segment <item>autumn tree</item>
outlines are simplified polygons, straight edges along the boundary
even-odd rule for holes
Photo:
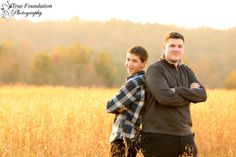
[[[20,62],[21,58],[18,53],[16,48],[13,42],[9,41],[5,41],[1,43],[0,44],[0,82],[5,83],[15,83],[20,81]]]
[[[103,77],[106,85],[110,87],[114,85],[115,83],[115,74],[116,70],[115,70],[113,65],[112,58],[111,54],[110,54],[106,52],[102,52],[98,54],[94,61],[94,64],[98,73]]]
[[[91,69],[91,71],[93,71],[92,67],[89,66],[91,60],[92,50],[83,46],[82,46],[78,43],[74,43],[69,46],[65,47],[65,46],[58,47],[54,49],[50,56],[53,62],[53,66],[55,71],[55,76],[53,76],[57,79],[55,80],[57,84],[72,85],[82,85],[82,81],[84,85],[88,85],[84,77],[85,73],[89,73],[90,72],[85,70]]]
[[[32,75],[31,80],[33,84],[42,85],[48,84],[52,83],[53,77],[53,72],[52,63],[48,54],[49,53],[45,53],[41,52],[43,53],[38,53],[35,57],[32,68]]]
[[[232,70],[226,78],[224,84],[225,82],[225,88],[230,89],[236,89],[236,69],[235,69],[233,70]]]

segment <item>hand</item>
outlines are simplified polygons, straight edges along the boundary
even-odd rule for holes
[[[118,110],[116,111],[119,113],[124,112],[122,111],[129,110],[125,107],[123,107]]]
[[[195,89],[193,88],[199,89],[200,88],[200,84],[196,82],[194,82],[190,85],[190,89]]]
[[[175,88],[171,88],[169,89],[175,93]]]

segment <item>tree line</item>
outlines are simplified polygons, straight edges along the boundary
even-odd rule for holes
[[[180,27],[173,25],[147,24],[134,23],[127,21],[113,19],[105,22],[97,21],[86,21],[80,20],[77,16],[67,21],[55,21],[33,22],[25,20],[8,20],[0,19],[0,83],[5,84],[20,83],[44,85],[44,84],[77,86],[120,86],[125,79],[126,73],[124,66],[124,62],[127,49],[136,45],[142,45],[148,50],[150,58],[148,65],[156,61],[161,55],[162,39],[165,33],[169,31],[179,31],[186,37],[186,49],[184,62],[192,67],[201,82],[209,88],[236,88],[236,63],[234,59],[236,56],[236,47],[235,43],[236,39],[236,27],[226,30],[218,30],[204,27],[192,29]]]
[[[54,48],[51,52],[38,52],[33,56],[31,60],[27,60],[26,56],[21,55],[21,54],[14,45],[14,43],[8,41],[1,43],[0,50],[0,80],[2,84],[15,84],[20,83],[36,85],[54,85],[77,86],[103,86],[112,87],[118,84],[116,76],[119,73],[116,73],[118,68],[113,65],[113,61],[112,57],[110,53],[102,52],[95,55],[93,54],[93,50],[83,46],[79,43],[75,43],[65,46],[58,47]]]

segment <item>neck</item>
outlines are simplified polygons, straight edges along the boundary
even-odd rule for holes
[[[180,61],[174,61],[168,60],[166,59],[167,62],[174,65],[176,68],[178,66]]]

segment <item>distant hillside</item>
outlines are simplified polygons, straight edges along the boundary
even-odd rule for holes
[[[118,66],[123,65],[127,49],[135,45],[142,45],[150,52],[150,59],[149,64],[158,59],[161,54],[162,39],[165,33],[171,31],[179,31],[186,37],[186,52],[184,61],[194,69],[199,79],[209,88],[224,88],[224,82],[230,73],[236,69],[236,64],[234,60],[236,57],[236,27],[225,31],[208,28],[189,29],[172,25],[148,24],[133,23],[128,21],[123,21],[114,19],[106,22],[99,22],[83,21],[76,17],[75,17],[68,21],[58,21],[36,22],[38,23],[22,20],[0,20],[0,42],[10,41],[14,43],[16,48],[20,53],[21,55],[28,56],[28,59],[32,59],[37,53],[42,51],[50,53],[56,48],[62,46],[67,46],[74,43],[78,43],[92,50],[94,55],[104,52],[111,54],[113,56],[114,66]],[[122,77],[126,74],[123,68]]]

